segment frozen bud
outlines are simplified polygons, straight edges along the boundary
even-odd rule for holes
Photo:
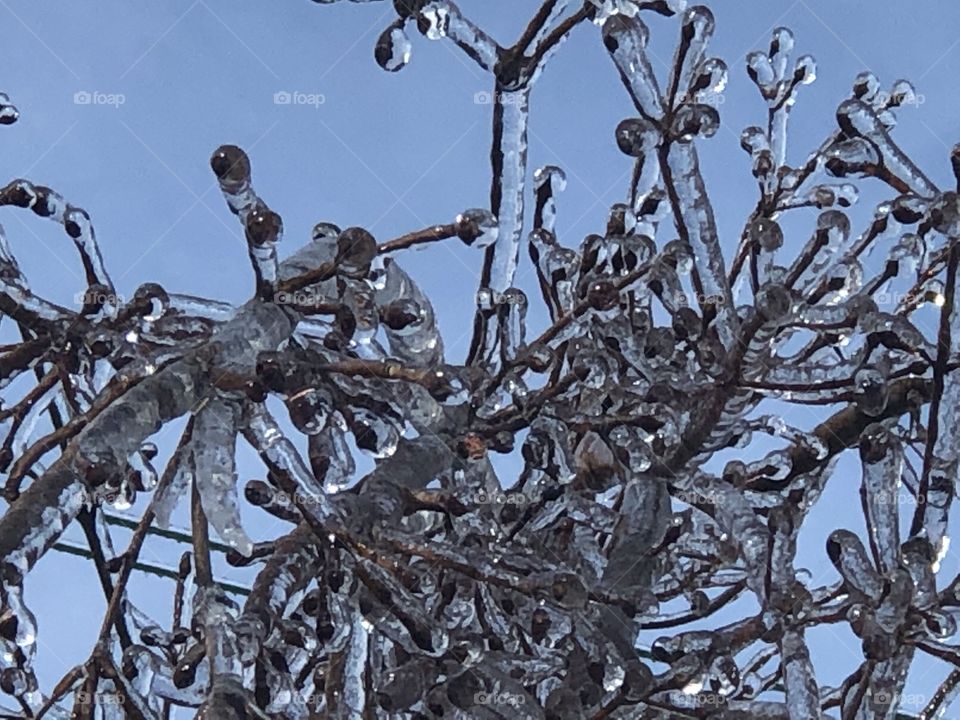
[[[587,300],[591,307],[597,310],[608,310],[614,307],[619,301],[619,290],[613,282],[607,281],[599,281],[590,284],[587,294]]]
[[[81,310],[81,314],[87,316],[96,315],[105,304],[112,298],[113,294],[110,288],[101,284],[91,284],[83,295],[84,303]]]
[[[67,233],[71,238],[76,239],[90,232],[91,221],[87,212],[79,208],[69,208],[64,215],[64,227]],[[34,208],[36,211],[36,204]]]
[[[515,437],[513,433],[509,431],[500,431],[493,436],[489,441],[489,448],[495,452],[503,454],[507,454],[513,452],[515,445]]]
[[[244,494],[248,502],[256,506],[261,507],[270,504],[273,500],[275,496],[275,490],[267,483],[261,480],[250,480],[246,485],[244,489]]]
[[[335,224],[326,222],[320,222],[315,225],[312,232],[312,239],[314,242],[327,243],[335,243],[342,232],[341,228]]]
[[[523,359],[527,366],[533,371],[539,373],[545,372],[549,369],[555,358],[555,352],[548,346],[541,343],[536,343],[528,347]]]
[[[395,72],[400,70],[408,64],[411,56],[412,45],[405,31],[402,20],[396,22],[387,28],[380,36],[375,46],[374,55],[376,61],[381,68],[390,72]]]
[[[566,608],[584,608],[587,602],[588,593],[586,588],[578,576],[572,573],[557,573],[549,583],[549,592],[555,602]]]
[[[22,669],[14,667],[7,667],[0,674],[0,690],[9,695],[14,695],[18,696],[27,693],[30,689],[27,675]]]
[[[249,159],[245,152],[237,146],[231,145],[224,145],[217,149],[212,156],[210,162],[211,167],[222,187],[227,188],[235,188],[250,180],[251,170]]]
[[[172,636],[160,627],[155,625],[142,628],[140,635],[141,641],[146,645],[152,647],[165,647],[172,644]]]
[[[340,272],[351,277],[363,277],[368,271],[371,263],[377,253],[377,243],[373,236],[363,228],[353,227],[345,229],[339,236],[337,242],[338,246],[337,260]]]
[[[608,220],[606,232],[606,236],[623,236],[632,232],[636,225],[636,218],[630,207],[622,203],[618,203],[612,206]]]
[[[740,137],[740,143],[742,148],[747,152],[754,155],[762,150],[769,150],[770,145],[766,131],[759,127],[755,126],[750,126],[743,130]]]
[[[578,477],[585,487],[598,492],[607,490],[618,473],[619,466],[609,445],[594,430],[585,434],[575,450],[574,457]]]
[[[781,319],[789,313],[793,304],[793,299],[789,290],[784,285],[771,283],[761,288],[756,299],[756,306],[761,315],[768,321],[773,321]]]
[[[318,434],[326,425],[328,416],[333,404],[332,398],[328,390],[321,388],[305,388],[287,399],[286,404],[291,421],[300,432],[309,435]]]
[[[681,307],[673,314],[672,326],[676,336],[680,339],[696,339],[700,334],[702,326],[702,321],[696,311],[688,307]]]
[[[565,190],[567,183],[566,175],[562,168],[552,165],[549,165],[538,168],[533,174],[534,188],[538,190],[549,185],[550,189],[553,193],[561,192]]]
[[[282,234],[282,220],[278,214],[266,208],[256,208],[246,216],[245,228],[247,242],[256,247],[278,242]]]
[[[899,196],[895,199],[891,207],[891,213],[895,219],[899,222],[907,225],[916,223],[922,220],[928,208],[926,201],[914,195],[908,194]]]
[[[382,322],[391,330],[400,331],[410,328],[419,324],[425,319],[425,313],[423,307],[413,299],[406,298],[393,301],[380,309],[380,315]]]
[[[720,125],[720,116],[716,108],[705,104],[685,104],[677,111],[670,129],[672,135],[681,142],[689,142],[698,136],[709,138],[715,135]]]
[[[457,449],[461,457],[473,460],[480,460],[486,455],[487,447],[487,443],[481,436],[476,433],[469,433],[458,441],[458,445]]]
[[[795,82],[806,85],[813,83],[816,79],[817,66],[815,58],[809,55],[805,55],[800,57],[797,61],[794,77]]]
[[[468,246],[483,248],[492,244],[497,240],[499,229],[497,218],[488,210],[480,209],[473,209],[462,212],[455,220],[456,232],[458,237]]]
[[[545,639],[550,628],[551,623],[549,615],[545,609],[541,608],[537,608],[533,613],[531,619],[531,636],[534,642],[539,643]]]
[[[750,53],[746,56],[747,64],[747,71],[749,76],[758,87],[765,93],[771,92],[773,85],[776,81],[775,71],[768,55],[761,51],[755,51]]]
[[[632,157],[642,157],[656,148],[660,144],[661,134],[657,127],[642,118],[629,118],[621,122],[616,129],[616,139],[619,149],[625,154]]]
[[[8,96],[4,93],[0,93],[0,124],[7,125],[15,123],[19,117],[19,112],[15,106],[11,104]]]
[[[155,320],[164,314],[169,305],[169,296],[162,286],[156,283],[145,283],[137,288],[132,299],[131,306],[136,314],[149,321]]]
[[[881,85],[879,80],[875,74],[868,71],[864,71],[855,78],[852,90],[855,97],[866,100],[872,99],[880,90]]]
[[[864,463],[869,464],[874,464],[878,463],[886,457],[893,449],[892,445],[893,441],[889,433],[887,433],[881,424],[877,423],[867,427],[860,439],[859,448],[861,458]]]
[[[260,353],[257,359],[256,370],[257,376],[268,389],[274,392],[285,392],[287,383],[287,375],[284,368],[284,359],[281,352],[273,351],[265,351]]]
[[[773,251],[779,249],[783,244],[784,239],[783,232],[779,224],[775,221],[768,218],[760,217],[755,220],[752,225],[750,230],[751,236],[759,245],[762,250],[769,251]]]

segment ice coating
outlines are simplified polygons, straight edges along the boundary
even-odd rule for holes
[[[104,647],[124,665],[100,668],[97,698],[132,698],[124,707],[102,699],[97,716],[162,718],[164,700],[201,716],[368,717],[682,717],[705,712],[720,718],[892,717],[915,654],[955,664],[957,582],[936,583],[946,548],[957,458],[952,446],[954,352],[950,240],[959,226],[956,196],[926,185],[891,140],[895,108],[918,100],[912,86],[860,75],[852,93],[870,112],[841,112],[840,125],[803,164],[788,168],[787,114],[818,68],[783,27],[746,63],[769,111],[765,127],[750,126],[740,138],[760,196],[736,247],[722,248],[694,144],[717,133],[727,64],[708,54],[713,16],[697,6],[677,19],[681,34],[665,102],[646,58],[643,13],[675,14],[684,4],[659,0],[599,0],[585,4],[545,0],[513,48],[500,48],[449,2],[397,0],[381,6],[398,17],[377,40],[373,59],[389,72],[408,64],[413,24],[430,39],[450,39],[493,76],[497,105],[526,99],[546,60],[574,30],[604,43],[636,104],[636,117],[612,118],[605,132],[630,182],[601,225],[569,238],[559,168],[544,166],[523,184],[526,112],[495,107],[493,203],[380,243],[365,229],[318,222],[307,245],[280,264],[276,250],[283,224],[251,188],[248,157],[224,145],[212,162],[226,199],[244,227],[257,285],[254,298],[239,306],[142,284],[130,302],[113,304],[88,218],[40,186],[12,185],[6,199],[75,231],[90,281],[79,311],[59,307],[29,289],[10,242],[0,240],[0,306],[25,339],[0,349],[2,465],[12,507],[1,520],[0,689],[27,714],[46,702],[29,667],[38,646],[24,576],[81,511],[97,513],[90,538],[101,546],[110,582],[122,583],[124,558],[102,504],[135,508],[136,493],[159,492],[150,507],[168,540],[184,534],[168,527],[176,503],[193,483],[214,532],[234,545],[200,542],[181,569],[157,568],[177,583],[174,624],[143,618],[123,594]],[[468,367],[445,355],[434,306],[402,253],[411,246],[450,240],[490,252],[478,301],[477,346]],[[795,563],[802,527],[838,468],[859,447],[866,534],[836,529],[819,552],[837,568],[828,585]],[[865,659],[837,687],[819,689],[807,639],[831,622],[849,624]],[[245,498],[288,534],[252,544],[239,525],[232,452],[239,431],[260,455],[264,468],[245,484]],[[251,594],[241,613],[201,567],[208,550],[257,575],[252,589],[228,583],[228,593]],[[154,433],[184,414],[193,418],[156,489]],[[852,232],[859,190],[872,181],[886,194],[862,234]],[[90,678],[77,676],[47,717],[68,717]],[[948,676],[923,713],[944,713],[960,682]],[[915,499],[917,509],[903,537],[894,509]],[[547,313],[524,282],[533,269]],[[64,424],[51,435],[46,419],[56,411]],[[640,630],[661,635],[647,653]]]

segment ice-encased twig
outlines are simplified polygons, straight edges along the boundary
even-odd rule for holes
[[[108,293],[113,294],[113,284],[104,266],[89,216],[86,211],[68,204],[60,194],[47,187],[35,185],[29,181],[18,178],[0,190],[0,205],[12,205],[30,209],[38,216],[48,218],[62,225],[75,244],[82,260],[88,285],[92,286],[96,285],[105,288]]]
[[[866,519],[871,550],[876,564],[881,573],[888,573],[899,565],[900,543],[897,503],[902,463],[902,452],[889,432],[878,424],[865,428],[860,444],[860,454],[863,471],[863,479],[860,491],[864,514]]]
[[[433,0],[426,3],[420,11],[420,17],[425,21],[420,27],[429,39],[449,38],[484,69],[490,72],[494,71],[502,51],[496,43],[484,32],[465,17],[457,6],[449,0]]]
[[[286,437],[273,417],[262,405],[252,405],[248,407],[244,423],[243,432],[245,437],[256,449],[270,470],[293,485],[311,507],[316,516],[320,518],[333,517],[335,512],[328,499],[322,486],[308,467],[291,441]]]
[[[874,110],[866,103],[856,98],[842,102],[837,111],[837,117],[841,130],[850,137],[860,137],[868,141],[879,153],[883,166],[891,175],[891,179],[899,191],[913,193],[924,198],[931,198],[937,196],[939,190],[900,148],[892,140]]]
[[[802,631],[795,629],[787,629],[780,640],[783,674],[787,704],[791,718],[816,718],[820,713],[820,700],[818,687],[808,648],[804,640]]]
[[[210,162],[228,206],[239,218],[244,227],[250,259],[255,270],[258,296],[270,300],[277,286],[279,269],[276,246],[282,235],[282,221],[279,215],[270,209],[252,188],[250,162],[245,152],[236,146],[224,145],[215,151]]]
[[[738,324],[738,319],[733,307],[732,291],[729,285],[712,206],[709,200],[700,170],[696,149],[691,143],[674,143],[660,153],[661,169],[674,212],[675,222],[681,239],[689,243],[694,254],[696,271],[700,281],[700,305],[715,304],[717,309],[716,326],[721,342],[728,351],[734,347]]]

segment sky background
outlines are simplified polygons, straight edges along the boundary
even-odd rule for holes
[[[92,217],[105,261],[120,294],[127,297],[143,282],[158,282],[168,290],[243,302],[254,286],[241,228],[225,207],[207,160],[217,146],[231,142],[248,150],[256,190],[284,219],[283,257],[307,241],[316,221],[365,226],[380,242],[428,225],[450,221],[459,211],[488,204],[491,106],[477,102],[477,94],[491,90],[491,79],[448,42],[431,42],[413,32],[413,62],[399,74],[384,73],[372,59],[375,39],[394,17],[391,2],[321,6],[307,0],[262,1],[182,0],[137,5],[120,0],[26,4],[0,0],[6,50],[0,84],[22,113],[17,125],[0,129],[0,153],[7,178],[24,177],[54,188]],[[889,0],[720,0],[712,4],[718,23],[711,51],[730,65],[730,81],[721,99],[722,128],[713,139],[699,142],[701,160],[728,258],[757,195],[738,137],[743,127],[765,123],[766,108],[744,70],[744,54],[767,46],[771,29],[784,24],[795,31],[798,53],[818,59],[818,81],[802,89],[792,119],[787,162],[799,163],[835,127],[834,112],[858,72],[870,69],[888,86],[901,77],[914,80],[921,102],[902,111],[895,138],[938,185],[953,183],[947,153],[960,138],[957,78],[960,67],[960,5],[944,0],[908,4]],[[593,25],[579,27],[549,65],[532,93],[529,170],[548,163],[563,166],[570,183],[559,201],[559,239],[576,248],[588,233],[602,231],[610,204],[624,200],[632,164],[613,143],[614,127],[635,112]],[[91,564],[51,552],[28,579],[27,597],[41,620],[39,676],[46,688],[89,652],[104,606]],[[468,346],[481,254],[452,240],[408,255],[402,263],[434,301],[450,362],[462,362]],[[37,293],[69,307],[84,284],[76,252],[61,228],[18,210],[4,209],[0,218],[18,259]],[[836,579],[826,564],[822,538],[836,526],[862,529],[858,502],[859,466],[853,453],[847,453],[802,539],[801,558],[821,584]],[[512,44],[540,3],[535,0],[461,0],[461,9],[503,45]],[[838,683],[860,659],[859,642],[839,626],[810,633],[815,662],[823,684]],[[647,14],[654,65],[663,77],[678,34],[678,21]],[[145,609],[167,619],[172,583],[145,577],[133,589]],[[913,674],[918,693],[928,694],[942,672],[923,665]],[[789,243],[805,242],[816,213],[797,213]],[[851,212],[856,233],[883,194],[864,193],[861,207]],[[537,307],[534,276],[524,251],[517,280]],[[323,103],[281,105],[273,101],[280,91],[322,97]],[[258,463],[241,442],[241,479],[263,475]],[[176,547],[147,546],[145,557],[173,563]],[[818,419],[802,409],[787,421],[810,427]],[[254,517],[255,533],[277,534],[273,522]],[[542,327],[543,313],[531,309],[531,335]],[[957,571],[953,555],[943,566],[947,580]],[[176,442],[176,426],[157,441]]]

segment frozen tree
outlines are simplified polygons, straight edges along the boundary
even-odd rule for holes
[[[799,167],[787,165],[788,124],[798,92],[816,76],[814,59],[795,53],[791,31],[775,29],[768,48],[748,55],[746,70],[769,109],[765,120],[740,135],[756,182],[757,202],[739,237],[722,242],[698,162],[697,143],[716,134],[722,119],[712,99],[727,81],[727,65],[710,54],[711,10],[676,0],[546,0],[514,46],[502,47],[447,0],[393,0],[397,18],[376,41],[376,62],[398,72],[411,60],[412,33],[455,45],[490,75],[494,92],[490,205],[381,243],[365,229],[319,222],[309,243],[279,262],[282,219],[254,189],[250,157],[235,145],[219,147],[210,160],[227,205],[245,230],[254,279],[251,300],[238,307],[144,283],[129,302],[118,301],[88,214],[50,188],[17,178],[0,190],[0,202],[60,223],[77,248],[89,286],[78,312],[34,294],[6,238],[0,234],[0,311],[23,339],[0,349],[6,511],[0,519],[0,682],[8,718],[167,718],[176,707],[202,718],[871,718],[897,718],[908,670],[922,656],[943,664],[946,679],[917,716],[942,717],[960,687],[960,646],[954,645],[960,579],[939,578],[957,472],[960,314],[954,311],[960,235],[960,195],[935,186],[892,139],[896,109],[914,94],[907,81],[886,87],[865,72],[825,124],[824,140]],[[609,133],[635,170],[605,227],[578,243],[555,232],[565,172],[551,165],[528,172],[527,127],[530,91],[550,58],[571,32],[595,33],[636,108]],[[34,670],[38,630],[26,598],[31,569],[75,520],[82,527],[108,604],[90,657],[51,688],[39,688]],[[430,300],[403,267],[404,250],[439,241],[475,246],[482,276],[469,355],[461,364],[446,356]],[[800,531],[845,452],[859,453],[864,535],[839,526],[819,551],[836,569],[829,585],[818,585],[794,563]],[[146,537],[166,531],[180,502],[190,506],[192,547],[176,570],[173,621],[150,621],[132,602],[128,587]],[[862,641],[862,661],[837,688],[820,682],[804,635],[825,624],[844,624]],[[646,15],[672,16],[679,36],[669,76],[659,78],[648,59]],[[534,267],[550,325],[527,334],[528,297],[514,285],[520,263]],[[129,506],[139,493],[151,499],[126,548],[113,549],[109,509]],[[242,596],[216,579],[211,552],[259,570],[252,588]],[[288,524],[271,542],[253,542],[239,517],[245,501]],[[867,226],[855,233],[847,212],[867,182],[886,194]],[[253,447],[263,462],[262,478],[237,486],[237,442]],[[154,437],[164,425],[187,418],[180,444],[162,459]],[[783,219],[801,207],[822,210],[799,240]],[[515,455],[518,477],[497,477],[493,453]],[[816,409],[822,422],[800,428],[796,406]],[[882,312],[875,296],[896,291],[904,301]],[[914,323],[921,311],[940,319],[934,334]],[[373,471],[359,473],[353,452],[373,457]],[[864,260],[871,251],[886,259],[874,275]],[[19,116],[2,95],[0,123]],[[649,647],[637,642],[642,630],[661,634]],[[914,498],[912,517],[901,517],[904,497]],[[950,159],[960,178],[960,148]]]

